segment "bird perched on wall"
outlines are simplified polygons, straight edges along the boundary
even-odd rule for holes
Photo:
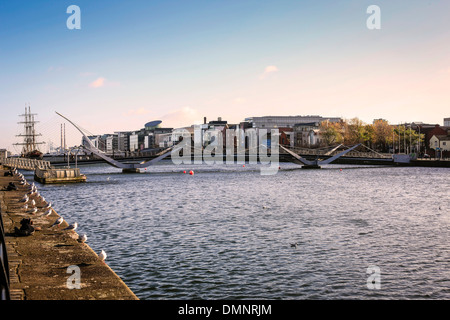
[[[60,217],[50,226],[52,227],[61,225],[63,221],[63,219],[64,218]]]
[[[82,243],[85,243],[83,242],[87,241],[87,237],[86,234],[82,234],[84,235],[78,237],[78,241]]]
[[[29,201],[29,197],[26,195],[20,200],[18,201],[21,202],[27,203]]]
[[[35,206],[36,204],[35,200],[33,199],[31,202],[31,206]]]
[[[70,225],[64,229],[62,230],[74,230],[72,231],[76,230],[76,229],[78,225],[76,221],[75,223]]]
[[[26,211],[30,214],[36,214],[38,210],[35,206],[34,208],[28,211]]]
[[[51,203],[47,203],[47,205],[42,208],[46,209],[50,209],[52,207],[52,203],[50,202]]]
[[[98,255],[101,261],[104,262],[107,256],[104,250],[101,250],[101,253]]]
[[[49,209],[43,213],[42,216],[48,216],[52,213],[52,209]]]

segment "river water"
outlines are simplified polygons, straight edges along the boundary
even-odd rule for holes
[[[170,161],[163,161],[139,174],[122,174],[120,170],[106,165],[85,166],[80,168],[88,177],[87,183],[70,185],[37,185],[41,193],[69,223],[78,222],[77,232],[88,236],[88,243],[95,251],[106,250],[108,264],[140,299],[421,299],[450,299],[450,170],[443,168],[417,168],[329,165],[320,170],[302,170],[295,164],[282,163],[279,173],[269,176],[261,175],[258,165],[192,165],[176,166]],[[183,174],[183,170],[194,170],[195,175]],[[368,267],[379,272],[374,274],[368,273]],[[290,247],[297,241],[297,247]]]

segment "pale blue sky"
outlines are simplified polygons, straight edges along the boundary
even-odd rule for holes
[[[220,116],[231,122],[238,122],[249,116],[319,114],[325,116],[358,117],[367,122],[380,117],[393,122],[422,121],[442,124],[442,118],[450,116],[450,1],[364,1],[280,1],[211,1],[133,1],[55,1],[0,1],[0,148],[18,141],[14,136],[20,129],[16,123],[27,101],[42,122],[44,135],[57,132],[44,126],[59,126],[54,111],[60,112],[94,133],[139,129],[149,120],[161,119],[166,126],[183,126]],[[381,7],[381,30],[370,30],[366,28],[367,6],[375,4]],[[81,8],[81,30],[67,30],[67,7],[74,4]]]

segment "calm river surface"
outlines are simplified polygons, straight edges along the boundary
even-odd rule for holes
[[[138,174],[122,174],[120,170],[106,165],[85,166],[80,168],[88,177],[88,183],[72,185],[37,185],[42,195],[53,203],[55,209],[68,223],[79,222],[77,232],[88,236],[88,243],[97,253],[103,248],[108,255],[107,263],[141,299],[423,299],[450,299],[450,170],[443,168],[406,168],[329,165],[320,170],[299,170],[296,164],[281,164],[281,171],[271,176],[262,176],[257,165],[191,165],[175,166],[169,159]],[[381,289],[368,290],[367,269],[372,266],[379,267]],[[181,172],[195,170],[193,177]],[[298,242],[297,249],[289,245]]]

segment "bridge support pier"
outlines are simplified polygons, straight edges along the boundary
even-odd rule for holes
[[[122,168],[122,173],[140,173],[140,169],[138,168],[124,168],[123,170]]]

